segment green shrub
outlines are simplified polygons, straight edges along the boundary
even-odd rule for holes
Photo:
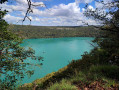
[[[73,83],[81,81],[82,82],[86,82],[87,80],[86,81],[86,76],[83,72],[79,72],[73,76],[68,80],[72,83]]]
[[[107,87],[114,86],[112,87],[118,86],[119,84],[117,86],[117,82],[116,81],[111,79],[103,78],[102,80],[106,82],[104,86],[105,88]]]
[[[118,79],[119,81],[119,67],[115,65],[99,65],[95,66],[91,66],[89,71],[92,73],[100,74],[100,75],[110,78],[114,79]]]
[[[63,79],[62,80],[60,83],[56,83],[50,86],[47,90],[78,90],[78,88],[74,85],[73,85],[69,82],[67,81],[69,80]]]

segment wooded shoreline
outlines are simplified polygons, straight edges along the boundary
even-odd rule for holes
[[[26,39],[30,39],[43,38],[54,38],[69,37],[94,37],[99,36],[97,37],[102,37],[102,35],[104,35],[104,31],[102,31],[92,26],[78,26],[80,27],[76,26],[37,26],[21,25],[11,25],[9,26],[13,29],[8,29],[11,30],[16,34],[17,34],[21,37]],[[101,34],[102,32],[103,34]]]

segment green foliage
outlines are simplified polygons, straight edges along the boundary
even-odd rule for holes
[[[92,73],[95,73],[100,75],[103,76],[110,78],[119,80],[119,67],[114,65],[99,65],[97,66],[91,66],[89,71]]]
[[[68,80],[62,79],[63,80],[59,83],[56,83],[50,86],[47,90],[78,90],[78,88],[74,85],[70,84],[72,83],[67,81]]]
[[[70,27],[66,27],[56,26],[58,27],[54,26],[34,26],[22,25],[24,26],[18,25],[11,25],[13,26],[12,31],[24,38],[51,38],[66,37],[93,37],[97,36],[101,37],[102,34],[100,34],[100,30],[96,29],[92,26],[88,26],[82,27],[84,26],[80,27],[72,27],[68,26]],[[101,32],[103,33],[102,30]]]
[[[88,82],[86,74],[84,74],[84,73],[80,71],[81,72],[77,71],[76,72],[69,80],[71,83],[76,83],[80,82],[80,81],[84,83],[85,81],[85,83]]]
[[[0,8],[0,72],[1,76],[3,76],[6,78],[0,78],[0,90],[6,89],[10,89],[8,90],[15,88],[18,83],[17,81],[23,80],[21,79],[24,78],[25,71],[24,71],[26,66],[32,65],[28,63],[23,62],[29,58],[30,58],[35,60],[39,60],[39,62],[42,58],[40,57],[35,57],[35,56],[35,51],[31,48],[30,48],[27,50],[19,45],[22,43],[22,38],[20,38],[15,34],[14,34],[9,30],[7,30],[7,29],[9,25],[3,18],[7,12],[6,10],[2,11]],[[32,72],[30,71],[26,71],[29,76],[34,73],[33,72],[32,70]],[[2,0],[0,3],[2,3],[8,0]],[[35,58],[34,57],[36,58],[34,59]]]
[[[115,80],[107,78],[103,78],[102,80],[106,82],[107,82],[104,86],[104,87],[108,87],[112,86],[115,87],[115,86],[119,88],[119,85]]]
[[[92,10],[87,9],[87,11],[85,11],[84,15],[88,17],[92,18],[96,20],[98,20],[102,22],[102,26],[100,26],[100,30],[107,31],[105,35],[101,38],[98,37],[93,41],[97,43],[99,47],[97,47],[103,51],[103,53],[102,51],[99,55],[100,58],[98,59],[101,61],[105,61],[102,63],[109,63],[115,65],[119,65],[119,4],[118,0],[113,0],[109,3],[111,4],[113,5],[111,7],[108,2],[106,5],[105,3],[104,5],[104,1],[96,0],[97,2],[102,4],[103,7],[101,8],[106,10],[106,12],[101,14],[99,13],[102,11],[100,8],[96,8],[98,9],[92,11]],[[111,15],[112,17],[113,18],[108,18],[108,15]],[[104,60],[101,60],[101,58],[102,56],[103,57],[102,59]],[[105,7],[105,5],[109,6],[107,7]],[[115,10],[113,9],[116,8]]]

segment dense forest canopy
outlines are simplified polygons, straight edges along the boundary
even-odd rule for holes
[[[12,27],[12,30],[11,31],[22,37],[26,39],[27,38],[51,38],[66,37],[93,37],[97,36],[100,37],[104,36],[104,31],[99,30],[99,29],[92,26],[79,26],[81,27],[77,26],[64,26],[66,27],[60,26],[37,26],[21,25],[12,25],[9,27]]]

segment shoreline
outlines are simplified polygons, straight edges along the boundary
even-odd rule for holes
[[[80,36],[82,37],[79,36],[75,37],[71,36],[73,37],[68,36],[70,37],[45,37],[41,38],[43,37],[39,38],[24,38],[27,39],[51,39],[55,38],[53,39],[64,38],[82,38],[80,37],[85,38],[96,38],[94,37],[88,36],[90,37],[86,36]]]

